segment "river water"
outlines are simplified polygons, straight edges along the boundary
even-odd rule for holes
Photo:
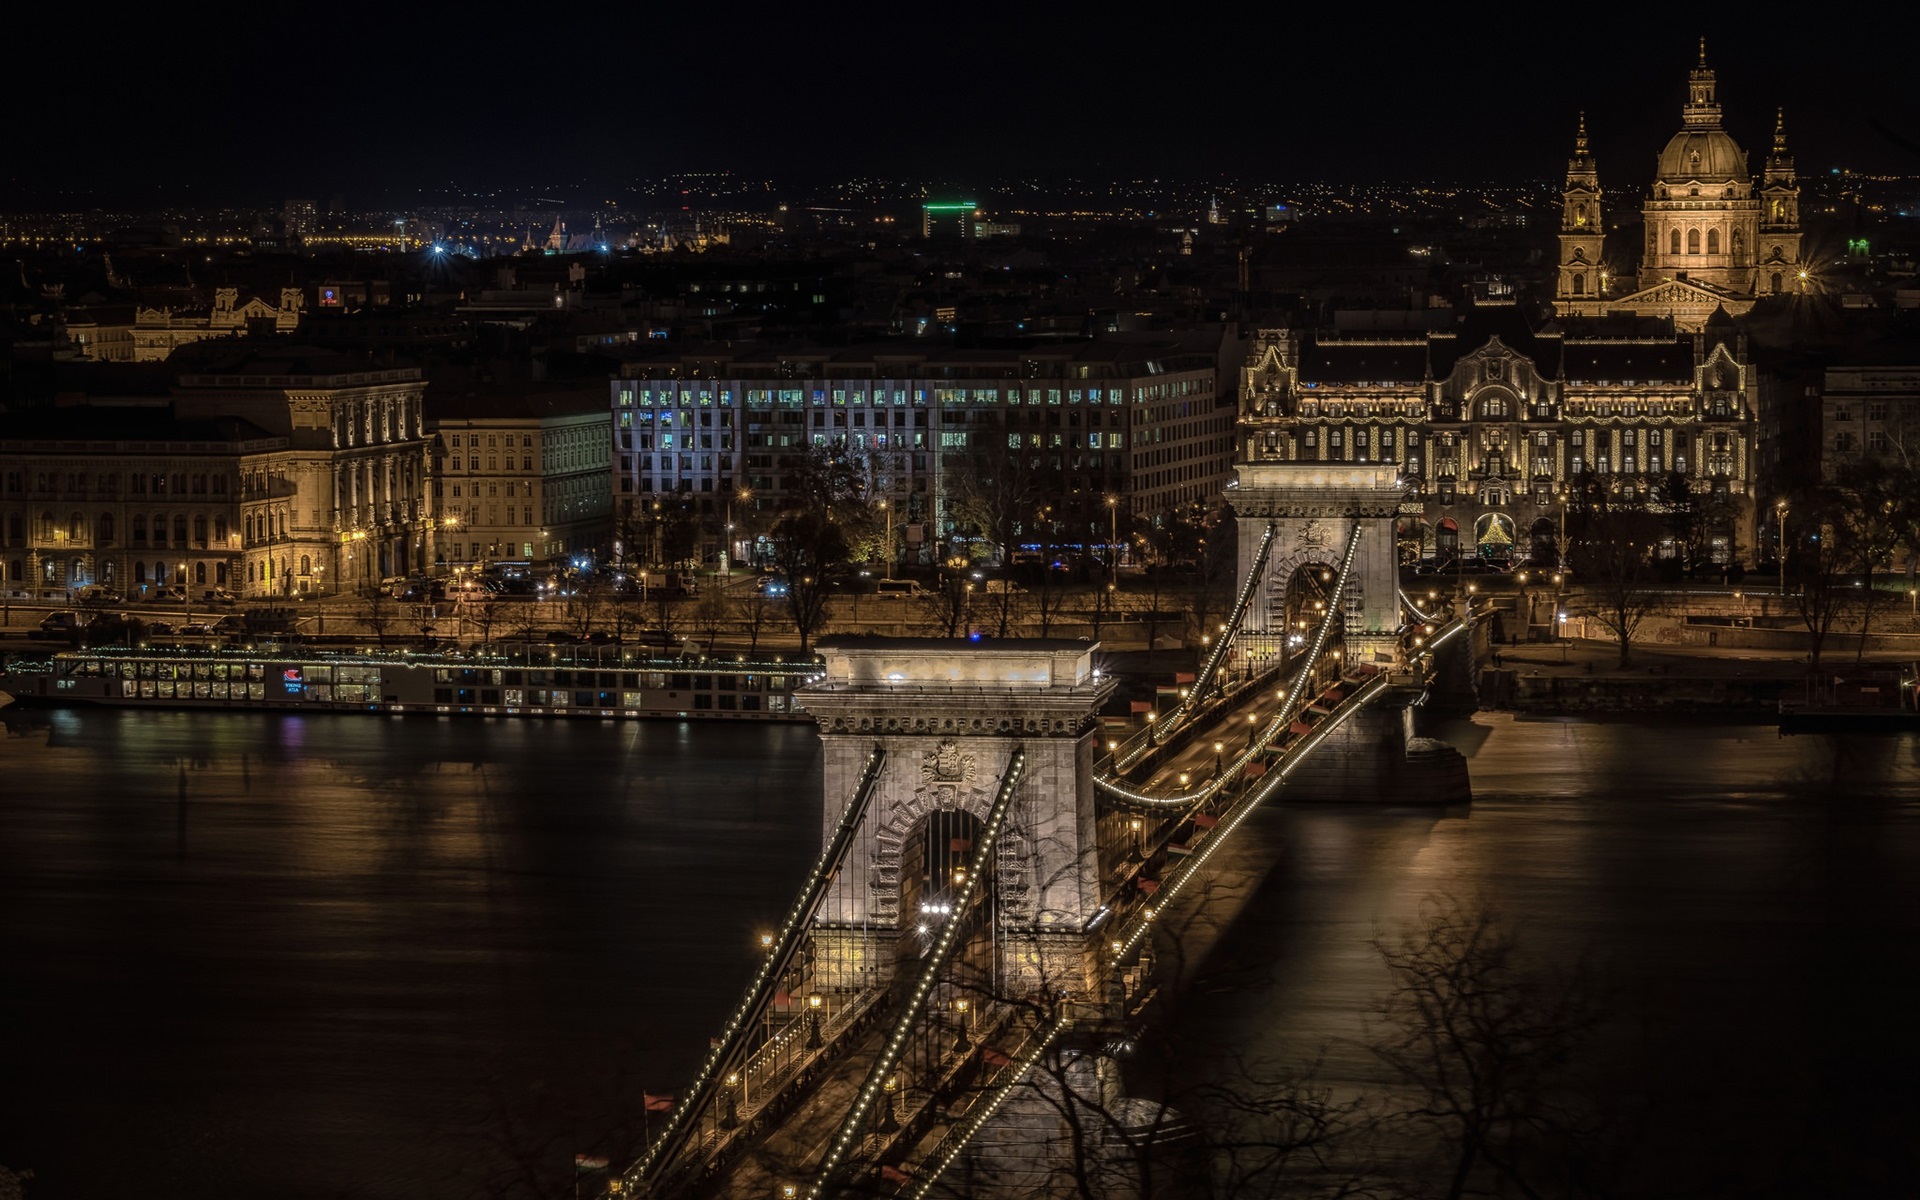
[[[505,1193],[522,1172],[563,1180],[575,1152],[623,1154],[644,1133],[639,1096],[678,1087],[752,966],[757,942],[818,851],[819,747],[811,727],[71,711],[14,715],[0,744],[0,1164],[33,1169],[32,1200],[106,1196],[463,1197]],[[1693,1145],[1712,1179],[1809,1179],[1879,1152],[1909,1156],[1916,1049],[1909,977],[1920,974],[1920,752],[1914,738],[1788,738],[1762,726],[1527,722],[1485,714],[1443,732],[1469,755],[1478,796],[1471,809],[1280,808],[1255,818],[1222,857],[1236,878],[1180,1023],[1220,1041],[1276,1056],[1320,1055],[1329,1078],[1365,1083],[1373,1068],[1358,1047],[1386,977],[1366,942],[1414,917],[1423,899],[1441,891],[1500,907],[1544,955],[1604,959],[1618,1010],[1633,1013],[1646,1060],[1660,1065],[1661,1136]],[[1762,1150],[1802,1156],[1774,1171]]]

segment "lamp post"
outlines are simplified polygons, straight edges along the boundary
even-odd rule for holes
[[[898,1074],[888,1074],[883,1088],[884,1096],[883,1107],[880,1119],[876,1127],[877,1131],[882,1134],[891,1134],[901,1129],[895,1113],[894,1102],[899,1083]]]
[[[820,1049],[823,1044],[820,1031],[820,1013],[823,1003],[823,998],[819,992],[813,992],[807,997],[809,1029],[804,1048],[811,1050]]]
[[[735,1090],[740,1081],[739,1073],[729,1073],[726,1079],[725,1105],[724,1113],[719,1123],[721,1129],[732,1130],[739,1126],[739,1118]]]
[[[1118,501],[1117,495],[1109,494],[1104,498],[1110,515],[1109,565],[1111,582],[1117,586],[1117,560],[1118,548],[1117,525]]]
[[[972,1047],[969,1036],[970,1014],[970,1005],[968,1000],[964,997],[955,999],[954,1005],[958,1018],[958,1032],[954,1047],[956,1053],[965,1053]]]
[[[1777,501],[1775,506],[1778,522],[1778,530],[1776,551],[1779,573],[1779,593],[1784,599],[1785,589],[1785,557],[1786,551],[1784,535],[1784,524],[1788,509],[1787,501],[1783,498]]]
[[[885,579],[891,580],[893,565],[892,536],[892,523],[888,500],[882,499],[879,503],[884,528],[885,542]]]

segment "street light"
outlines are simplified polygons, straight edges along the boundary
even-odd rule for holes
[[[813,992],[807,997],[809,1029],[804,1048],[811,1050],[820,1049],[823,1045],[820,1032],[820,1011],[824,1000],[819,992]]]
[[[897,1073],[888,1075],[884,1084],[884,1106],[876,1131],[882,1134],[896,1133],[900,1127],[894,1109],[894,1098],[899,1085]]]
[[[885,539],[885,578],[891,580],[893,565],[892,536],[892,524],[888,501],[883,498],[879,503],[882,515]]]
[[[969,1028],[970,1021],[969,1012],[969,1001],[964,997],[954,1000],[954,1006],[959,1018],[959,1029],[954,1047],[955,1053],[965,1053],[970,1049]]]
[[[1783,498],[1776,501],[1775,507],[1778,520],[1778,533],[1776,551],[1779,573],[1779,592],[1784,598],[1785,588],[1785,555],[1784,524],[1788,508],[1786,500]]]
[[[1110,515],[1110,531],[1109,554],[1111,579],[1117,584],[1117,561],[1118,547],[1117,526],[1118,496],[1110,493],[1105,499]]]

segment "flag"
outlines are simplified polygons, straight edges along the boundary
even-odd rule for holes
[[[1152,703],[1148,701],[1135,700],[1129,702],[1130,713],[1135,715],[1142,714],[1152,711]]]
[[[577,1153],[574,1157],[574,1162],[576,1173],[587,1173],[605,1171],[609,1168],[610,1161],[607,1157],[582,1154]]]
[[[1220,821],[1217,817],[1204,813],[1194,814],[1193,821],[1196,827],[1202,829],[1211,829],[1217,827]],[[1264,773],[1264,764],[1262,768]]]
[[[1195,850],[1189,845],[1178,843],[1169,843],[1167,847],[1168,854],[1173,857],[1184,857],[1191,856]]]
[[[1012,1060],[1006,1055],[991,1047],[983,1047],[981,1052],[983,1060],[992,1066],[1001,1067],[1011,1065]]]
[[[971,838],[961,837],[954,837],[950,839],[950,851],[957,852],[962,852],[970,850],[973,844]]]
[[[879,1170],[880,1177],[883,1181],[896,1184],[905,1184],[912,1181],[909,1175],[893,1166],[882,1164]]]
[[[1303,721],[1295,720],[1289,725],[1289,732],[1296,735],[1304,735],[1312,732],[1312,726]]]
[[[710,1037],[710,1049],[716,1050],[721,1048],[723,1044],[722,1039],[718,1037]]]
[[[1244,772],[1248,778],[1258,778],[1264,776],[1267,772],[1267,767],[1265,763],[1256,761],[1249,763],[1246,767]]]
[[[1157,892],[1159,885],[1159,881],[1142,877],[1135,880],[1139,890],[1146,894],[1151,895]]]
[[[790,1005],[792,1001],[791,995],[788,991],[780,990],[776,990],[773,995],[772,1002],[776,1007],[785,1007]]]
[[[1174,676],[1176,685],[1187,684],[1192,684],[1196,678],[1196,674],[1189,672],[1176,672],[1175,677]]]
[[[645,1112],[670,1112],[674,1105],[674,1098],[671,1094],[659,1095],[643,1092],[643,1104]]]

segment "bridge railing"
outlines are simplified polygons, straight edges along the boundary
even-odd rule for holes
[[[829,1145],[807,1197],[814,1200],[830,1192],[859,1139],[868,1115],[881,1096],[887,1079],[893,1074],[935,987],[959,943],[962,929],[972,923],[957,915],[946,923],[924,960],[922,970],[845,1118]],[[1016,746],[1000,779],[994,800],[980,828],[971,862],[955,908],[971,915],[987,872],[982,865],[996,863],[994,852],[1025,769],[1026,749]]]
[[[716,1120],[709,1126],[703,1121],[697,1135],[676,1155],[683,1168],[672,1173],[674,1177],[710,1176],[728,1156],[735,1140],[756,1138],[764,1130],[762,1118],[786,1110],[790,1096],[809,1085],[817,1068],[836,1059],[847,1041],[863,1027],[887,993],[886,988],[869,988],[845,997],[824,1020],[808,1012],[754,1052],[738,1073],[743,1082],[732,1121]],[[664,1183],[670,1176],[656,1171],[655,1184]],[[754,1074],[760,1075],[756,1089]]]
[[[649,1175],[666,1173],[698,1124],[692,1119],[713,1101],[729,1064],[740,1060],[762,1013],[772,999],[778,982],[809,932],[811,917],[854,841],[884,766],[885,750],[877,743],[867,759],[833,837],[823,850],[784,919],[772,947],[691,1084],[671,1112],[662,1131],[639,1161],[626,1172],[623,1180],[629,1191],[643,1188]]]
[[[1137,895],[1126,885],[1133,875],[1123,878],[1121,892],[1103,910],[1103,923],[1113,927],[1106,964],[1117,971],[1138,952],[1141,942],[1190,881],[1204,873],[1211,857],[1232,835],[1245,818],[1280,791],[1290,774],[1345,722],[1399,681],[1386,672],[1343,678],[1352,686],[1311,730],[1292,739],[1264,776],[1246,779],[1230,798],[1217,789],[1208,808],[1217,813],[1210,833],[1162,877],[1154,895]],[[1032,1038],[995,1077],[985,1081],[985,1096],[918,1163],[909,1194],[916,1200],[928,1198],[965,1149],[1072,1022],[1071,1010],[1063,1006],[1052,1024]],[[1409,645],[1405,658],[1417,669],[1425,666],[1440,647],[1466,630],[1466,624],[1457,618],[1440,626],[1422,625],[1402,630]],[[1150,855],[1133,872],[1137,875]]]
[[[1350,534],[1339,571],[1327,602],[1327,615],[1321,619],[1308,652],[1299,664],[1293,683],[1281,697],[1275,716],[1234,760],[1197,789],[1167,793],[1150,792],[1124,784],[1115,773],[1095,776],[1095,787],[1124,804],[1160,809],[1189,806],[1208,800],[1240,775],[1248,765],[1264,754],[1290,728],[1295,712],[1301,707],[1318,662],[1325,651],[1345,589],[1349,583],[1363,527],[1357,523]]]
[[[1264,568],[1277,538],[1277,524],[1270,521],[1228,618],[1225,630],[1204,662],[1187,694],[1169,714],[1143,731],[1146,745],[1163,740],[1190,717],[1205,698],[1212,685],[1219,667],[1230,646],[1233,634],[1238,631],[1247,608],[1264,578]],[[1130,738],[1127,749],[1118,758],[1120,769],[1130,768],[1144,750],[1136,739]]]

